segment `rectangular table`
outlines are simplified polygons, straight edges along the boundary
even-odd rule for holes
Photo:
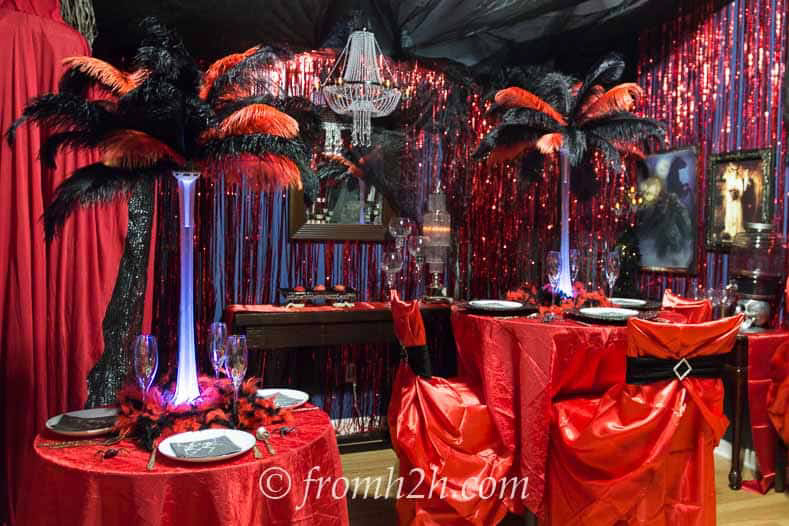
[[[232,334],[246,334],[248,347],[251,351],[282,350],[297,352],[301,349],[328,346],[366,344],[394,345],[398,343],[394,333],[391,310],[388,303],[374,302],[359,302],[353,308],[315,307],[289,308],[267,305],[230,305],[225,312],[225,319]],[[422,303],[420,307],[430,339],[448,345],[454,356],[454,342],[451,331],[449,305],[440,303],[430,304]],[[356,434],[337,438],[342,452],[388,447],[388,431],[384,429],[379,432]],[[262,352],[257,352],[253,357],[254,363],[250,363],[250,370],[261,367]],[[431,349],[434,356],[440,354],[441,348]]]

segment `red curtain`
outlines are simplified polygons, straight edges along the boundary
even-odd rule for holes
[[[102,319],[113,288],[125,237],[127,216],[125,203],[82,210],[70,219],[61,237],[50,245],[45,244],[41,216],[58,183],[78,166],[92,162],[94,155],[82,152],[61,154],[56,171],[42,171],[37,155],[44,134],[36,126],[22,126],[12,147],[3,139],[0,149],[0,413],[0,492],[0,523],[14,524],[14,504],[18,488],[22,488],[35,434],[42,428],[47,416],[82,406],[86,398],[86,375],[103,351]],[[0,127],[4,133],[31,97],[56,90],[63,57],[90,54],[89,46],[80,34],[62,22],[58,0],[0,0]]]

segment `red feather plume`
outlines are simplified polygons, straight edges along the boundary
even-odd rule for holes
[[[559,150],[563,143],[563,135],[560,133],[549,133],[540,137],[536,144],[537,149],[543,154],[546,155],[553,153]]]
[[[231,182],[240,183],[242,178],[256,191],[273,191],[291,186],[301,189],[302,185],[299,168],[296,163],[286,157],[275,154],[265,153],[258,156],[251,154],[245,154],[229,160],[225,160],[217,168],[222,170]]]
[[[528,91],[518,87],[510,87],[497,92],[494,100],[497,105],[509,108],[518,107],[523,107],[532,109],[543,113],[551,117],[558,123],[563,126],[567,124],[563,116],[551,105],[536,95]]]
[[[72,57],[67,57],[62,60],[62,64],[68,69],[75,69],[90,77],[117,95],[123,95],[138,87],[148,74],[147,70],[140,70],[130,73],[123,72],[106,62],[93,57],[81,56],[76,56]]]
[[[643,96],[643,90],[636,83],[623,83],[612,88],[600,96],[582,113],[581,118],[584,122],[601,117],[615,112],[624,111],[631,111],[637,99]]]
[[[207,98],[217,78],[224,73],[258,51],[260,47],[256,46],[241,53],[232,54],[222,58],[211,64],[204,74],[199,91],[199,97],[204,100]]]
[[[491,151],[488,157],[488,165],[494,165],[503,162],[515,159],[525,151],[534,145],[532,141],[521,141],[513,144],[497,146]]]
[[[113,134],[99,145],[103,153],[101,162],[107,166],[129,168],[141,168],[150,166],[163,159],[169,159],[179,164],[184,164],[184,159],[170,147],[161,141],[145,133],[135,130],[122,130]]]
[[[250,104],[233,113],[223,120],[216,129],[209,130],[203,138],[220,138],[228,136],[261,133],[292,139],[298,136],[299,130],[298,122],[287,114],[271,106],[264,104]]]

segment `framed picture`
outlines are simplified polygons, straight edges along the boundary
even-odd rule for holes
[[[737,234],[744,231],[749,223],[771,223],[773,211],[772,195],[773,181],[773,149],[763,149],[761,150],[740,151],[710,156],[709,163],[706,244],[709,250],[728,250]]]
[[[646,172],[641,174],[638,184],[639,193],[643,199],[638,211],[636,233],[639,240],[639,247],[641,255],[641,268],[646,271],[695,273],[698,225],[697,154],[695,148],[689,147],[658,153],[645,158]]]

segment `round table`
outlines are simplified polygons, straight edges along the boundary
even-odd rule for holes
[[[521,317],[508,318],[474,315],[453,307],[452,322],[457,347],[459,372],[461,376],[481,386],[484,401],[490,409],[494,423],[504,443],[510,445],[515,461],[515,475],[528,478],[528,494],[524,503],[515,503],[517,510],[521,504],[538,514],[541,510],[544,492],[550,427],[551,402],[554,398],[571,395],[600,394],[612,385],[625,381],[626,326],[591,325],[565,320],[544,323],[540,320]]]
[[[36,471],[28,491],[21,492],[19,524],[58,526],[122,526],[135,525],[156,526],[205,525],[212,526],[283,525],[326,526],[347,525],[349,521],[343,483],[337,484],[335,492],[327,482],[320,491],[317,483],[304,481],[322,478],[333,483],[342,477],[342,468],[334,430],[326,414],[318,409],[294,413],[296,431],[283,437],[273,432],[271,442],[277,453],[269,455],[262,443],[258,443],[264,458],[255,460],[252,450],[229,461],[202,464],[179,462],[158,454],[153,472],[146,469],[150,455],[126,440],[112,447],[122,449],[116,457],[103,459],[99,453],[107,447],[95,445],[55,449],[43,446],[47,440],[69,440],[48,433],[35,438]]]

